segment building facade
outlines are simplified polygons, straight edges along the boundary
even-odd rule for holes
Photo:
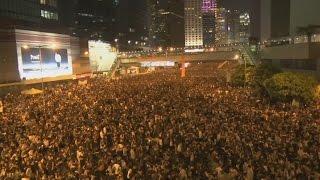
[[[150,30],[149,28],[151,46],[156,47],[184,47],[184,11],[183,6],[184,0],[171,0],[163,1],[156,0],[148,2],[152,2],[150,7],[151,9],[151,15]]]
[[[303,0],[305,1],[297,0],[261,0],[261,41],[263,42],[268,40],[273,39],[290,36],[294,36],[298,34],[298,27],[306,27],[310,25],[320,25],[319,11],[318,8],[320,5],[320,1],[316,0]]]
[[[202,10],[203,16],[202,14],[203,26],[203,40],[204,46],[210,46],[214,44],[215,40],[215,9],[217,8],[217,4],[215,0],[203,0]]]
[[[191,48],[202,47],[203,45],[203,31],[202,10],[202,4],[203,6],[202,0],[185,0],[185,4],[184,8],[185,12],[184,17],[185,15],[185,47],[187,48]]]
[[[227,44],[227,22],[226,18],[227,14],[227,10],[224,8],[217,8],[215,12],[216,15],[215,20],[215,44]]]
[[[41,19],[40,18],[40,5],[39,0],[1,0],[0,3],[0,16],[2,19],[6,19],[23,21],[28,22],[39,23]]]
[[[225,28],[227,32],[226,31],[227,39],[226,44],[236,43],[240,41],[240,11],[238,10],[227,10],[226,13],[226,25],[227,27]]]
[[[215,34],[216,32],[215,44],[222,44],[241,43],[245,43],[249,42],[249,39],[251,35],[251,24],[250,15],[249,13],[245,11],[233,10],[227,10],[224,8],[218,8],[216,12],[217,12]]]
[[[239,19],[240,23],[239,34],[239,42],[245,43],[250,41],[249,40],[251,35],[251,21],[250,17],[251,18],[249,13],[247,12],[242,12],[240,15]]]
[[[76,6],[74,14],[74,20],[73,31],[74,35],[85,38],[96,40],[112,40],[113,35],[112,32],[114,31],[113,16],[114,15],[112,11],[113,10],[112,6],[114,5],[112,1],[108,1],[104,0],[103,1],[95,0],[89,0],[91,1],[83,0],[79,0],[76,2]]]
[[[270,62],[275,65],[276,65],[285,70],[290,70],[306,72],[316,74],[320,80],[320,56],[319,52],[320,44],[320,27],[317,31],[317,25],[319,28],[320,22],[318,7],[320,6],[320,1],[316,0],[283,0],[279,1],[275,0],[261,0],[261,40],[263,44],[262,48],[261,59],[266,62]],[[299,32],[300,28],[304,28],[306,32]]]

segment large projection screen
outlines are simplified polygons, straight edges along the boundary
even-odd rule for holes
[[[21,47],[22,65],[22,71],[21,78],[30,79],[36,79],[46,77],[54,77],[66,75],[72,75],[72,64],[68,58],[68,49],[58,49],[40,48],[42,49],[36,48],[30,48],[26,49]]]
[[[113,52],[112,49],[111,45],[109,43],[105,43],[100,41],[90,41],[88,42],[89,48],[89,57],[92,71],[95,72],[102,72],[109,71],[117,57],[117,56],[116,52]]]

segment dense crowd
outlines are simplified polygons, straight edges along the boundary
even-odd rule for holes
[[[233,88],[226,82],[225,73],[232,68],[228,65],[219,70],[216,64],[205,64],[191,67],[187,71],[187,77],[181,79],[176,69],[163,70],[150,74],[123,78],[116,80],[101,78],[90,79],[87,85],[79,85],[73,82],[59,84],[46,89],[44,95],[36,95],[30,96],[14,94],[9,94],[3,99],[4,111],[0,115],[0,179],[18,179],[22,178],[39,179],[249,179],[320,179],[320,110],[313,106],[309,107],[294,108],[287,104],[271,104],[255,95],[249,88]]]

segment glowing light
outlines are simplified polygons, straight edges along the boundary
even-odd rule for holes
[[[52,49],[57,49],[57,45],[53,43],[50,47]]]
[[[158,49],[159,52],[162,52],[163,50],[162,46],[161,48],[160,46]]]
[[[23,45],[22,48],[25,49],[29,49],[29,46],[27,45]]]
[[[234,58],[236,60],[238,60],[240,57],[237,53]]]
[[[84,54],[87,55],[90,53],[87,51],[85,51]]]
[[[207,12],[215,10],[213,9],[216,8],[216,1],[214,0],[203,0],[202,9],[203,12]]]

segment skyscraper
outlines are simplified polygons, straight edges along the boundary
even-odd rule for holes
[[[226,16],[227,10],[224,8],[217,8],[215,12],[216,15],[215,20],[215,44],[226,44],[227,42],[227,25]]]
[[[1,0],[0,3],[0,17],[5,18],[12,19],[29,22],[40,22],[40,7],[39,0],[31,0],[27,1],[15,0]]]
[[[105,0],[89,0],[91,1],[83,0],[78,0],[75,10],[75,14],[74,29],[73,33],[78,36],[90,39],[101,40],[107,40],[111,41],[113,37],[114,26],[112,21],[113,15],[113,7],[112,9],[113,4],[111,1]]]
[[[247,12],[242,12],[240,15],[240,22],[239,37],[239,41],[242,42],[248,42],[251,35],[250,31],[251,29],[251,23],[250,14]]]
[[[202,11],[203,29],[203,43],[205,46],[209,45],[209,46],[214,44],[215,38],[215,11],[217,7],[216,0],[203,0]]]
[[[119,45],[124,48],[130,49],[134,48],[135,49],[146,46],[149,39],[150,14],[149,4],[149,0],[119,0],[117,4],[115,19],[116,30],[115,31],[116,33],[115,37],[118,41]]]
[[[183,12],[184,14],[183,4],[184,0],[168,0],[164,1],[155,0],[153,1],[151,0],[152,4],[151,5],[151,19],[150,34],[150,38],[152,46],[171,47],[184,47],[184,19]]]
[[[60,20],[59,15],[59,11],[58,0],[0,0],[0,15],[2,23],[5,21],[9,21],[13,24],[18,24],[22,25],[27,24],[38,24],[39,26],[43,24],[48,24],[52,23],[55,24],[59,24]]]
[[[218,44],[226,44],[242,42],[248,42],[251,34],[250,30],[251,24],[250,16],[248,12],[244,11],[236,10],[227,10],[224,8],[218,8],[216,12],[217,16],[215,20],[216,24],[215,31],[215,43]]]
[[[203,30],[202,11],[202,4],[203,6],[202,0],[185,0],[185,47],[189,48],[196,47],[202,47],[203,45]]]
[[[234,43],[239,42],[240,38],[239,36],[240,28],[240,11],[238,10],[227,10],[226,13],[226,20],[225,18],[226,24],[226,31],[227,39],[226,44]]]
[[[40,6],[41,18],[44,20],[42,21],[52,22],[59,21],[58,6],[58,0],[40,0]]]

